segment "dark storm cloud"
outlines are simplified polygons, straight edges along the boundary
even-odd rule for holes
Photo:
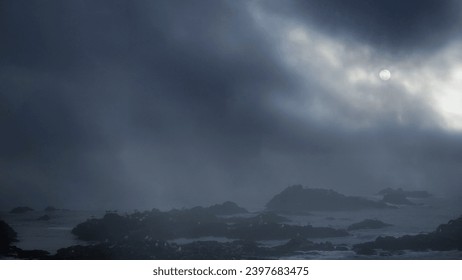
[[[297,18],[335,36],[342,37],[347,40],[352,38],[366,42],[384,50],[393,52],[400,51],[406,52],[413,51],[420,51],[437,48],[454,39],[455,36],[461,37],[461,17],[462,9],[459,1],[451,0],[436,1],[432,0],[350,0],[346,1],[338,0],[294,0],[290,1],[274,1],[268,5],[279,12],[284,10],[291,18]]]
[[[101,201],[101,196],[91,194],[112,190],[115,196],[130,193],[130,179],[125,176],[126,167],[114,158],[122,150],[136,150],[136,146],[143,146],[146,150],[168,151],[168,155],[146,161],[139,157],[140,163],[161,165],[153,173],[169,174],[154,187],[169,189],[168,178],[180,172],[186,179],[198,171],[196,166],[188,171],[189,165],[233,165],[239,156],[255,153],[264,135],[272,133],[259,100],[270,91],[288,87],[285,75],[271,56],[271,50],[264,47],[265,39],[255,32],[252,20],[245,10],[245,1],[203,1],[197,3],[178,1],[141,1],[134,3],[126,1],[33,2],[5,1],[2,7],[1,47],[2,75],[2,127],[5,133],[1,141],[3,174],[2,185],[11,192],[36,192],[42,200],[51,194],[52,200],[66,195],[68,190],[77,187],[82,196],[88,195],[90,201]],[[181,184],[199,184],[200,178],[195,181],[183,180]],[[181,192],[189,187],[177,186]]]
[[[90,208],[121,207],[141,208],[183,206],[212,203],[230,199],[259,207],[271,196],[285,186],[298,183],[335,188],[347,193],[357,192],[370,193],[381,187],[409,185],[416,188],[433,188],[437,183],[457,189],[461,160],[460,134],[449,135],[435,128],[423,129],[419,124],[432,121],[432,113],[415,99],[401,100],[399,89],[385,104],[381,116],[359,112],[334,95],[327,94],[328,89],[316,77],[323,69],[313,71],[311,77],[298,77],[284,62],[284,56],[271,36],[261,30],[248,5],[266,5],[270,2],[228,1],[3,1],[0,5],[0,126],[3,134],[0,140],[0,205],[7,207],[24,204]],[[349,1],[349,6],[340,1],[294,1],[289,4],[285,2],[277,14],[288,18],[313,16],[309,20],[316,28],[330,36],[344,30],[368,42],[403,45],[410,46],[415,42],[404,35],[412,32],[421,43],[428,39],[423,34],[427,27],[448,41],[453,19],[449,2],[433,7],[429,1],[422,1],[416,9],[406,2],[401,9],[396,9],[397,1],[380,2]],[[338,119],[371,118],[376,124],[370,129],[355,129],[341,123],[321,121],[315,118],[296,118],[289,112],[276,110],[271,102],[275,98],[296,99],[301,91],[310,101],[320,97],[333,111],[328,113]],[[408,110],[409,123],[405,125],[383,115],[396,115],[395,100]],[[407,16],[410,24],[399,29]],[[431,10],[428,21],[421,19]],[[334,11],[339,17],[327,16]]]

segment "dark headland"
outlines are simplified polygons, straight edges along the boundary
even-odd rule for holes
[[[279,213],[292,214],[305,214],[311,211],[333,211],[356,210],[369,209],[386,208],[388,207],[386,203],[373,201],[365,198],[352,196],[347,196],[332,190],[313,188],[305,188],[300,185],[295,185],[287,188],[272,198],[266,205],[267,210]]]

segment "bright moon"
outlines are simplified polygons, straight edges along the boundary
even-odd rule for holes
[[[384,81],[388,81],[391,77],[391,73],[388,69],[384,69],[380,71],[379,74],[380,79]]]

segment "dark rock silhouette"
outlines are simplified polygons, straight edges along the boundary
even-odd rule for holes
[[[334,229],[326,227],[313,227],[309,225],[305,226],[289,225],[283,224],[270,223],[266,224],[239,224],[229,229],[229,233],[224,237],[254,240],[277,240],[288,239],[297,237],[310,238],[319,238],[336,237],[349,236],[348,232],[344,230]]]
[[[317,243],[301,238],[295,238],[290,240],[285,244],[279,246],[269,247],[259,245],[256,241],[238,240],[230,242],[204,241],[197,241],[182,245],[159,240],[140,240],[134,241],[126,240],[114,243],[106,242],[94,245],[82,246],[75,246],[59,249],[55,255],[49,258],[53,259],[76,260],[80,259],[91,260],[120,259],[165,259],[182,260],[206,259],[217,260],[222,259],[226,260],[235,259],[272,259],[302,251],[323,251],[346,250],[346,248],[334,245],[329,242]]]
[[[14,246],[12,247],[11,247],[7,255],[9,257],[17,259],[36,260],[44,260],[49,259],[50,254],[48,251],[40,250],[24,250]]]
[[[287,243],[279,246],[272,247],[271,249],[275,255],[279,256],[287,254],[293,254],[294,252],[307,251],[344,251],[349,249],[342,246],[338,246],[334,245],[330,242],[326,242],[316,243],[306,239],[307,238],[303,238],[297,237],[299,238],[294,238],[290,239]]]
[[[214,241],[200,241],[194,242],[181,246],[181,250],[177,250],[178,259],[204,259],[202,260],[211,259],[246,259],[267,258],[267,249],[259,246],[256,242],[236,240],[238,241],[221,243]]]
[[[370,246],[355,246],[354,249],[355,253],[359,255],[363,255],[368,256],[378,255],[377,251]]]
[[[17,208],[13,208],[10,212],[10,213],[15,214],[20,214],[32,211],[33,211],[35,210],[29,207],[15,207]]]
[[[4,221],[0,220],[0,255],[12,258],[21,259],[47,259],[49,254],[48,252],[40,250],[23,250],[15,246],[12,246],[12,243],[17,242],[17,233]]]
[[[38,218],[37,219],[37,220],[42,221],[47,221],[51,219],[49,215],[44,215]]]
[[[397,205],[414,205],[414,203],[413,203],[407,199],[405,195],[400,193],[388,193],[390,194],[385,194],[382,200],[383,202],[392,204]]]
[[[245,208],[239,207],[236,203],[228,201],[225,202],[221,204],[218,204],[214,205],[207,208],[206,209],[216,215],[230,215],[248,213],[248,212]]]
[[[273,213],[263,213],[253,217],[225,217],[212,214],[210,210],[202,207],[195,207],[191,209],[173,210],[166,212],[162,212],[156,209],[142,213],[138,212],[124,216],[113,213],[108,213],[101,219],[90,219],[76,226],[72,231],[79,239],[95,241],[108,241],[113,242],[125,239],[134,240],[146,237],[150,239],[170,240],[178,238],[194,238],[211,236],[218,237],[225,237],[235,239],[263,240],[276,239],[288,239],[299,236],[309,238],[348,236],[348,231],[322,227],[302,226],[281,224],[288,219]]]
[[[360,222],[356,223],[355,223],[351,225],[346,229],[350,230],[369,229],[378,229],[386,227],[391,226],[391,225],[378,220],[372,219],[367,219]]]
[[[386,204],[382,202],[377,202],[363,198],[350,196],[346,196],[332,190],[309,188],[304,188],[300,185],[296,185],[287,188],[272,198],[265,206],[268,210],[280,213],[295,214],[303,214],[312,211],[331,211],[354,210],[377,208],[387,208]]]
[[[386,203],[398,205],[413,205],[415,204],[408,199],[409,198],[424,198],[431,197],[431,194],[425,191],[407,191],[402,189],[402,188],[395,189],[389,188],[387,188],[382,190],[377,194],[383,195],[383,197],[382,201]]]
[[[151,259],[169,259],[178,260],[185,259],[189,260],[200,259],[227,259],[238,259],[261,258],[267,254],[268,249],[259,247],[255,242],[243,241],[238,241],[222,243],[214,241],[198,241],[183,245],[180,245],[159,240],[144,241],[109,243],[103,243],[95,245],[83,246],[74,246],[67,248],[59,249],[55,255],[51,259],[77,260],[79,259],[92,260],[121,259],[122,260],[136,259],[140,260]]]
[[[16,242],[17,240],[17,234],[7,223],[2,220],[0,220],[0,254],[4,254],[8,252],[10,248],[11,243]]]
[[[459,219],[452,220],[445,224],[438,226],[436,230],[430,233],[414,235],[407,235],[400,237],[378,237],[375,241],[358,244],[353,247],[354,251],[359,254],[377,254],[377,250],[395,251],[404,250],[422,251],[429,250],[441,251],[456,250],[462,250],[462,217],[458,218]]]
[[[130,229],[138,229],[141,219],[135,216],[131,218],[121,216],[115,213],[108,213],[101,219],[97,219],[93,218],[88,220],[87,221],[76,226],[72,231],[72,233],[78,236],[82,240],[88,240],[86,241],[95,240],[103,241],[106,240],[117,240],[121,239],[129,233]]]
[[[229,222],[244,224],[258,224],[277,223],[281,223],[290,222],[290,219],[287,218],[279,215],[273,212],[263,212],[253,217],[232,217],[225,219]]]
[[[432,196],[429,192],[425,191],[410,191],[404,190],[401,188],[394,189],[392,188],[385,188],[387,189],[383,189],[377,193],[380,195],[399,194],[407,198],[427,198]]]

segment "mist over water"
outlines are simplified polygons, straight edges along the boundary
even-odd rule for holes
[[[286,1],[202,0],[192,3],[174,0],[140,1],[7,1],[0,5],[0,165],[0,217],[19,233],[19,246],[23,249],[39,248],[53,252],[60,248],[84,243],[71,233],[72,228],[94,215],[103,220],[105,210],[118,210],[119,214],[158,209],[166,213],[145,214],[149,218],[173,215],[170,209],[187,209],[231,201],[259,216],[272,198],[289,186],[300,184],[307,187],[331,190],[346,196],[358,196],[378,202],[377,191],[387,188],[429,192],[434,200],[395,209],[365,209],[355,212],[320,213],[309,211],[307,216],[290,215],[288,223],[341,229],[365,219],[377,219],[395,225],[386,229],[356,234],[336,243],[354,244],[374,240],[380,232],[395,236],[428,232],[462,214],[458,206],[462,193],[462,99],[459,93],[462,79],[462,5],[457,1],[342,1],[294,0]],[[60,209],[72,209],[46,221],[36,221],[41,210],[50,205]],[[37,210],[22,217],[7,213],[17,206],[27,206]],[[224,235],[239,235],[231,229],[221,229]],[[232,222],[215,217],[211,221],[224,224]],[[249,221],[232,221],[245,227]]]
[[[285,224],[302,226],[309,225],[316,227],[327,227],[339,229],[345,229],[357,222],[369,219],[379,220],[391,225],[384,228],[351,230],[349,236],[325,238],[321,237],[310,239],[315,242],[328,242],[341,245],[351,249],[355,244],[373,241],[380,236],[391,236],[398,237],[406,235],[414,235],[432,232],[440,225],[450,220],[458,218],[462,212],[462,207],[457,199],[451,199],[435,197],[423,199],[413,200],[419,203],[411,206],[401,206],[397,208],[342,211],[314,211],[307,215],[283,215],[289,219]],[[67,210],[56,212],[36,211],[21,215],[2,212],[1,217],[11,225],[18,233],[19,242],[15,245],[25,250],[45,250],[53,254],[62,248],[78,245],[88,246],[98,242],[81,240],[71,232],[77,225],[91,218],[102,218],[108,212],[100,211],[84,211]],[[363,259],[369,257],[358,255],[350,249],[339,251],[322,250],[310,251],[298,251],[278,257],[280,258],[309,259]],[[462,258],[462,253],[453,250],[448,252],[430,251],[415,252],[411,251],[402,252],[397,255],[391,255],[375,256],[370,258],[425,259],[458,259]],[[232,242],[239,239],[233,238],[206,236],[195,238],[173,238],[167,241],[184,246],[192,242],[217,242],[221,243]],[[261,246],[271,247],[284,245],[290,239],[259,240]],[[48,221],[40,221],[36,219],[43,214],[49,214],[52,218]],[[259,212],[237,215],[237,217],[255,217]]]

